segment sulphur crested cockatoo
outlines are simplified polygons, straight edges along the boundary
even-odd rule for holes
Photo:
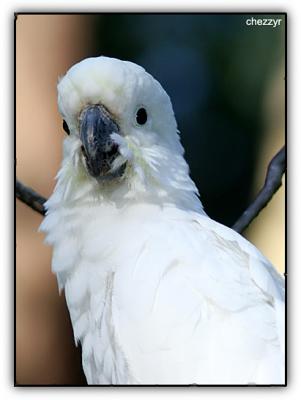
[[[73,327],[75,340],[81,343],[83,367],[88,384],[284,384],[284,288],[283,279],[265,257],[251,244],[237,233],[209,218],[203,210],[196,186],[189,176],[189,169],[184,157],[170,98],[159,83],[141,67],[133,63],[105,57],[85,59],[72,67],[58,83],[58,105],[68,135],[65,140],[62,165],[57,177],[57,185],[46,205],[47,215],[41,226],[53,248],[52,268],[57,276],[59,287],[64,289]]]

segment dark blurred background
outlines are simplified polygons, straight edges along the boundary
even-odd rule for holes
[[[17,177],[47,197],[51,194],[61,158],[61,144],[64,137],[56,104],[56,85],[58,76],[63,75],[70,66],[86,57],[104,55],[132,61],[141,65],[159,81],[171,97],[192,177],[198,186],[206,212],[214,219],[231,226],[252,200],[263,183],[267,163],[283,144],[285,139],[285,15],[169,14],[103,14],[99,15],[19,15],[16,22],[16,108]],[[42,218],[18,201],[17,206],[17,283],[16,292],[17,318],[16,379],[19,384],[47,384],[84,383],[79,352],[75,352],[70,323],[63,296],[58,296],[55,277],[50,272],[51,250],[43,244],[43,236],[36,232]],[[267,207],[244,234],[282,271],[284,267],[284,189],[282,188]],[[280,26],[246,26],[246,20],[251,17],[282,19]]]

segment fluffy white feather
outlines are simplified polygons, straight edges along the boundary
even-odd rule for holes
[[[282,278],[258,250],[237,233],[211,219],[205,214],[184,158],[170,99],[159,83],[142,68],[132,63],[104,57],[87,59],[72,67],[58,84],[58,102],[60,111],[72,134],[64,140],[64,156],[55,191],[47,203],[47,215],[40,228],[47,233],[47,243],[53,246],[52,270],[56,273],[60,289],[64,288],[76,340],[82,343],[83,366],[88,383],[139,384],[280,384],[284,382],[284,286]],[[119,155],[111,169],[116,169],[126,162],[126,169],[123,178],[103,182],[91,177],[86,169],[79,134],[79,121],[82,110],[90,104],[100,104],[106,107],[119,125],[121,131],[113,133],[112,138],[119,147]],[[142,106],[148,111],[148,122],[139,127],[135,120],[137,109]]]

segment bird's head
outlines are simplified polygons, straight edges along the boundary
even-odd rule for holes
[[[58,106],[63,119],[63,126],[68,135],[65,140],[63,167],[60,173],[65,181],[71,178],[73,187],[88,186],[96,192],[111,193],[121,187],[136,196],[138,192],[158,191],[163,197],[170,187],[196,192],[195,187],[188,175],[188,167],[183,157],[183,149],[180,143],[175,119],[170,98],[159,83],[141,67],[133,63],[106,57],[87,58],[73,66],[58,83]]]

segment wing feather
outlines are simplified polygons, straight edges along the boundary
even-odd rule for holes
[[[284,380],[282,347],[283,341],[283,279],[257,249],[235,232],[204,216],[192,213],[187,221],[187,216],[177,215],[160,222],[154,221],[152,227],[148,226],[148,236],[141,239],[143,248],[134,266],[135,274],[127,272],[134,270],[126,265],[115,273],[114,283],[113,314],[118,340],[136,380],[142,383],[278,383]]]

